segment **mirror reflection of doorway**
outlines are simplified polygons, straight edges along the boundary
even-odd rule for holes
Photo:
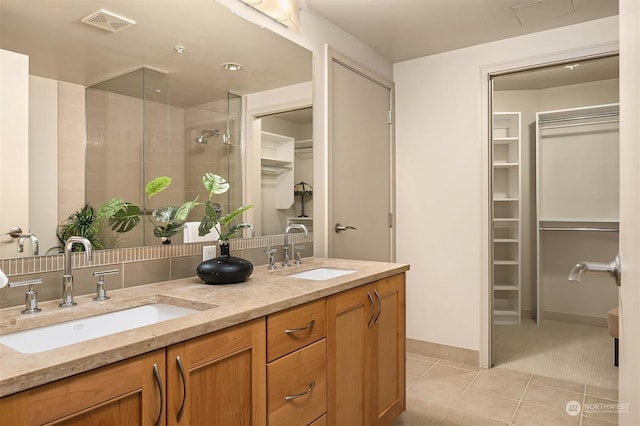
[[[618,251],[617,205],[605,211],[590,211],[589,203],[580,200],[596,200],[593,206],[602,206],[608,196],[607,205],[617,204],[617,148],[618,56],[611,56],[492,76],[492,148],[491,152],[492,234],[493,327],[492,340],[493,365],[559,379],[617,390],[618,382],[617,369],[614,365],[614,339],[608,327],[609,312],[618,305],[618,289],[609,278],[592,277],[580,283],[569,283],[567,274],[578,261],[594,259],[611,260]],[[542,121],[552,118],[554,123]],[[576,180],[570,188],[572,176]]]
[[[254,225],[259,232],[258,235],[269,235],[282,234],[288,225],[294,223],[303,223],[309,231],[313,231],[313,172],[312,107],[306,107],[262,116],[254,121],[254,125],[260,125],[261,187],[261,202],[259,208],[260,213]],[[304,186],[303,197],[299,190]]]

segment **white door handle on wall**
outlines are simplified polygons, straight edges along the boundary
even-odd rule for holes
[[[567,280],[574,282],[581,282],[582,276],[585,274],[596,273],[609,275],[615,279],[617,286],[621,286],[621,264],[620,255],[618,254],[613,261],[607,263],[597,262],[580,262],[574,266],[569,275]]]

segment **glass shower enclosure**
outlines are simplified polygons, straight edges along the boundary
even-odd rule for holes
[[[152,223],[147,216],[155,209],[167,206],[179,206],[185,202],[196,199],[203,204],[207,200],[208,194],[202,183],[202,176],[209,172],[223,176],[232,186],[227,193],[215,196],[213,200],[222,206],[223,214],[239,207],[242,201],[241,120],[241,97],[231,94],[222,99],[213,99],[205,104],[189,105],[172,97],[171,74],[144,67],[86,88],[86,201],[97,210],[106,201],[117,198],[139,206],[141,211],[140,224],[128,232],[116,233],[103,224],[101,235],[107,249],[161,244],[160,238],[154,236]],[[159,176],[172,177],[171,187],[151,198],[146,197],[144,190],[146,183]],[[204,206],[200,205],[193,209],[187,221],[199,222],[204,213]],[[183,243],[183,234],[179,233],[170,239],[175,243]]]

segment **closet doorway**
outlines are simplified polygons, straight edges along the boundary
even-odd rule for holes
[[[566,279],[575,263],[586,260],[612,260],[618,251],[618,103],[619,99],[618,56],[609,56],[526,70],[492,77],[492,133],[490,169],[492,202],[491,217],[491,279],[493,300],[492,365],[617,390],[617,369],[614,365],[614,341],[607,328],[608,311],[618,306],[618,289],[610,278],[590,276],[581,283],[571,283]]]

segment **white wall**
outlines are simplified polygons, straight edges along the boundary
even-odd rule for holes
[[[481,130],[487,126],[482,117],[486,113],[483,70],[503,64],[505,69],[518,62],[542,63],[552,57],[566,55],[568,51],[615,44],[618,39],[618,21],[616,16],[586,23],[494,42],[394,64],[394,80],[396,84],[397,200],[397,261],[411,263],[407,284],[407,337],[475,350],[481,349],[481,305],[483,301],[483,282],[487,266],[482,263],[488,248],[483,207],[488,205],[488,190],[483,179],[487,146]]]
[[[29,180],[29,232],[35,233],[39,240],[40,254],[45,254],[48,249],[58,245],[55,231],[58,224],[58,214],[56,206],[58,206],[58,143],[57,139],[58,131],[58,81],[31,75],[29,81],[29,156],[28,164]],[[25,247],[24,255],[31,256],[31,247]]]
[[[0,162],[0,226],[0,234],[6,233],[9,228],[18,226],[26,233],[29,228],[29,212],[28,139],[29,123],[28,125],[29,58],[24,55],[0,49]],[[17,256],[16,240],[4,235],[0,239],[0,257],[13,257]],[[2,208],[8,205],[13,205],[12,209]]]

